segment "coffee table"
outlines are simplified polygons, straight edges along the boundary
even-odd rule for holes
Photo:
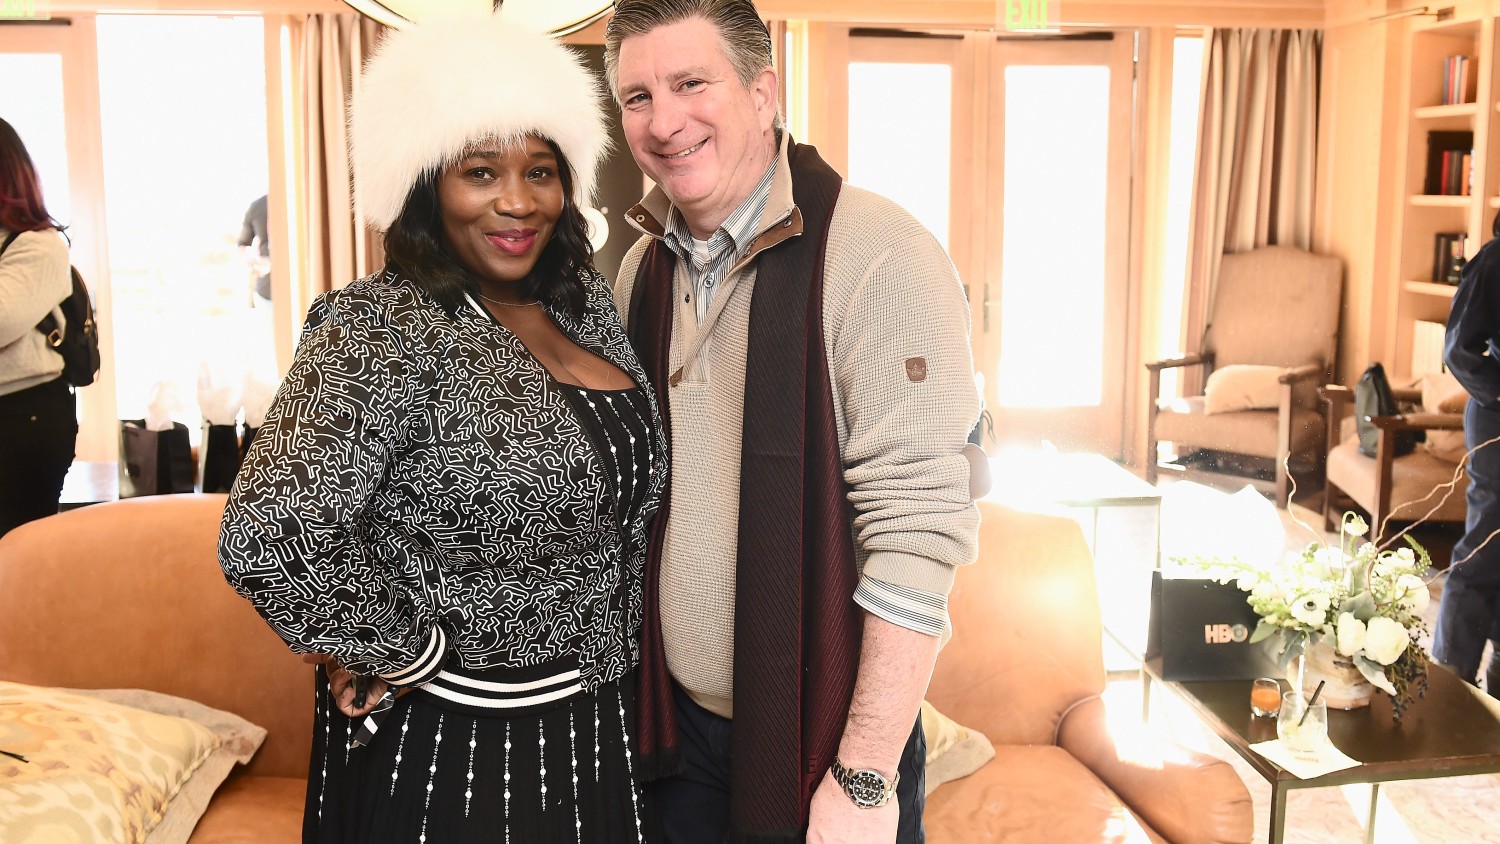
[[[1249,748],[1251,744],[1276,738],[1275,718],[1254,718],[1249,711],[1250,681],[1162,681],[1159,659],[1145,660],[1144,669],[1157,683],[1182,699],[1195,715],[1272,786],[1268,839],[1273,844],[1282,843],[1286,825],[1286,800],[1290,790],[1358,784],[1372,785],[1364,841],[1373,843],[1379,784],[1385,782],[1500,772],[1500,720],[1458,676],[1435,666],[1429,671],[1429,687],[1424,697],[1414,701],[1398,724],[1392,719],[1391,698],[1377,692],[1370,707],[1351,711],[1329,710],[1329,737],[1337,748],[1362,763],[1358,766],[1311,779],[1299,779]]]

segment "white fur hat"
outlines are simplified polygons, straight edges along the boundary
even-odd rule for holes
[[[367,224],[385,231],[399,214],[413,185],[425,171],[442,167],[455,160],[470,142],[491,139],[516,142],[532,132],[555,141],[574,171],[574,202],[585,207],[593,198],[597,166],[608,149],[609,140],[597,82],[575,53],[549,36],[506,22],[500,14],[426,22],[408,29],[389,32],[367,63],[348,109],[356,207]]]

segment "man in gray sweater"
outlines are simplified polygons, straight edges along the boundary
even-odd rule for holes
[[[975,559],[978,515],[972,503],[984,455],[965,441],[979,414],[969,346],[969,313],[961,284],[942,246],[907,211],[881,197],[845,184],[810,147],[794,143],[781,128],[769,34],[750,0],[622,0],[606,34],[606,68],[633,157],[657,186],[626,218],[643,235],[623,260],[615,297],[667,415],[672,444],[671,495],[657,518],[646,573],[647,602],[640,687],[642,770],[668,841],[921,842],[923,739],[917,714],[948,622],[946,602],[956,568]]]

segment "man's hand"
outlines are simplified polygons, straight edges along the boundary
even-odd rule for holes
[[[354,706],[356,693],[354,687],[352,674],[340,664],[336,658],[328,654],[306,654],[301,657],[306,664],[323,665],[329,676],[331,694],[339,710],[351,718],[361,717],[374,709],[375,705],[385,693],[388,687],[386,683],[378,677],[371,677],[366,699],[361,707]]]
[[[835,780],[831,772],[826,773],[811,799],[807,844],[891,844],[895,841],[899,823],[899,806],[894,796],[886,805],[878,808],[862,808],[853,803]]]

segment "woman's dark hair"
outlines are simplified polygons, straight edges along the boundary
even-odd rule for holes
[[[18,134],[7,121],[0,119],[0,226],[12,233],[64,228],[47,212],[43,199],[40,182],[35,166]]]
[[[387,231],[383,242],[389,260],[452,313],[462,307],[465,295],[479,293],[478,280],[450,253],[445,240],[437,188],[439,169],[427,170],[412,188],[401,211]],[[588,236],[587,222],[573,199],[574,175],[570,164],[552,139],[542,138],[558,159],[558,168],[564,195],[563,209],[554,232],[529,276],[521,284],[521,294],[542,301],[577,317],[586,312],[586,290],[578,274],[592,265],[593,251]]]

